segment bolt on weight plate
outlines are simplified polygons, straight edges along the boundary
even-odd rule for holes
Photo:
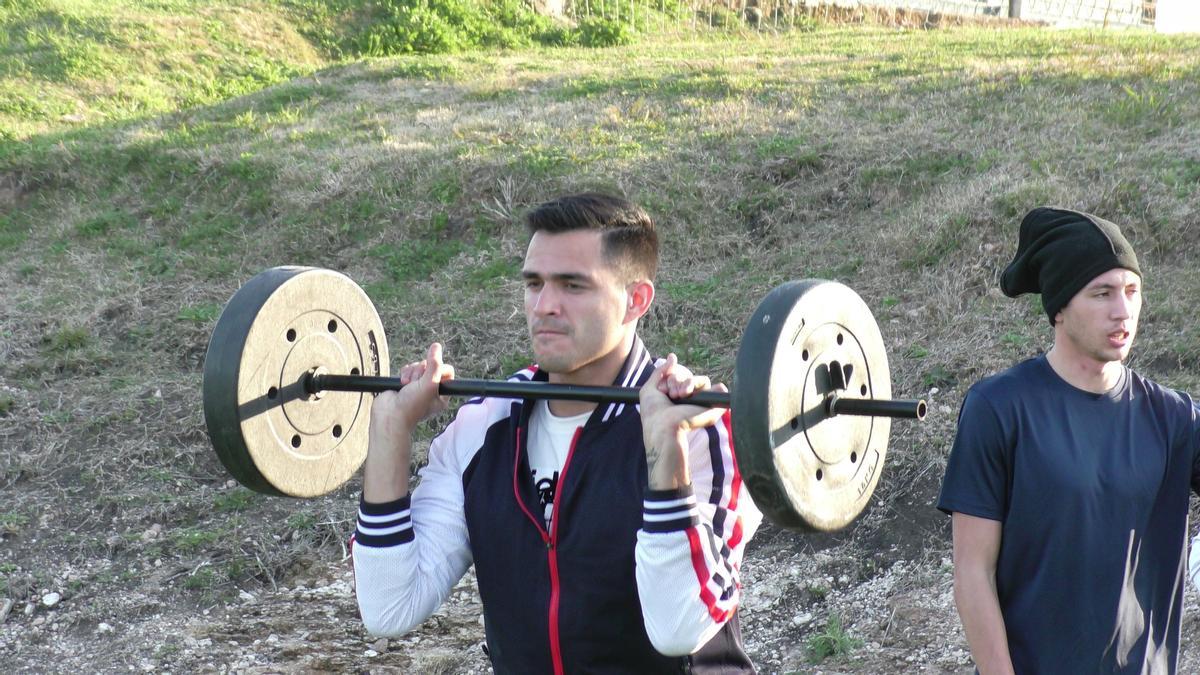
[[[364,291],[346,276],[330,270],[302,267],[274,267],[255,276],[233,295],[216,323],[206,356],[203,385],[204,413],[210,439],[223,465],[244,486],[267,494],[309,498],[333,491],[350,479],[366,457],[371,396],[358,392],[322,392],[309,395],[302,383],[308,374],[388,375],[389,357],[382,322]]]
[[[830,394],[858,398],[890,399],[890,375],[882,336],[870,310],[852,289],[835,281],[807,280],[783,284],[767,295],[748,322],[737,356],[731,411],[736,453],[742,476],[756,504],[770,520],[786,528],[807,531],[831,531],[846,526],[860,514],[870,500],[883,467],[890,430],[890,418],[828,414],[827,403]]]

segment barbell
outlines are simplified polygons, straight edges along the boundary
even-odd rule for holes
[[[380,317],[365,292],[345,275],[324,268],[274,267],[254,276],[231,297],[214,326],[204,364],[203,403],[207,430],[220,461],[241,484],[255,491],[278,496],[313,497],[329,493],[349,480],[366,457],[371,394],[402,387],[400,379],[389,377],[389,353]],[[737,353],[732,392],[699,391],[685,402],[729,409],[736,459],[744,482],[757,506],[770,521],[788,529],[830,531],[846,526],[863,511],[877,485],[886,455],[891,418],[922,419],[928,409],[924,400],[894,400],[882,335],[868,307],[854,291],[839,282],[811,279],[780,284],[764,298],[748,321]],[[443,395],[638,403],[638,389],[628,387],[597,387],[504,380],[453,379],[438,385]]]

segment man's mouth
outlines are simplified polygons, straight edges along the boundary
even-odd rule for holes
[[[534,337],[543,338],[549,338],[563,336],[567,335],[567,331],[564,329],[546,326],[535,326],[532,332],[533,332]]]
[[[1118,330],[1108,334],[1108,338],[1111,345],[1115,347],[1122,347],[1127,343],[1130,335],[1129,331],[1123,330]]]

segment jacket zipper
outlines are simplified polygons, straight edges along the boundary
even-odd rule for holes
[[[559,476],[555,498],[555,510],[548,533],[539,519],[535,518],[525,505],[519,490],[519,458],[521,450],[521,430],[518,426],[513,475],[513,491],[519,507],[528,519],[535,525],[547,548],[551,587],[549,607],[549,641],[553,666],[555,675],[564,675],[558,622],[559,618],[560,584],[557,555],[557,538],[561,511],[563,488],[567,471],[583,429],[579,427],[573,436],[565,462]]]
[[[563,675],[564,671],[561,649],[559,630],[560,583],[557,556],[557,543],[560,527],[563,498],[563,491],[567,471],[583,429],[579,426],[574,435],[557,484],[555,499],[555,508],[550,527],[550,539],[548,547],[548,554],[551,584],[551,592],[549,610],[549,633],[551,653],[555,675]]]

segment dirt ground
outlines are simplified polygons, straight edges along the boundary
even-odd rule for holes
[[[4,532],[0,563],[5,569],[40,570],[39,583],[19,594],[0,628],[0,658],[7,672],[229,672],[490,673],[482,650],[481,610],[471,572],[460,582],[448,603],[413,633],[398,639],[376,639],[366,634],[356,613],[351,565],[331,543],[322,555],[297,561],[271,583],[250,583],[218,600],[201,601],[183,585],[195,571],[170,560],[130,557],[116,548],[89,556],[60,557],[64,549],[47,543],[63,537],[65,526],[48,513],[36,529]],[[953,607],[946,519],[934,512],[926,495],[887,496],[850,529],[837,535],[799,535],[766,525],[751,545],[744,567],[745,589],[742,617],[748,650],[763,673],[972,673],[969,656]],[[850,652],[814,663],[808,645],[831,613],[843,619]],[[1188,590],[1180,673],[1200,672],[1194,640],[1200,633],[1199,608],[1194,591]],[[167,535],[152,528],[140,534],[134,549]],[[351,515],[353,500],[329,504]],[[242,488],[223,483],[216,492],[232,492]]]

